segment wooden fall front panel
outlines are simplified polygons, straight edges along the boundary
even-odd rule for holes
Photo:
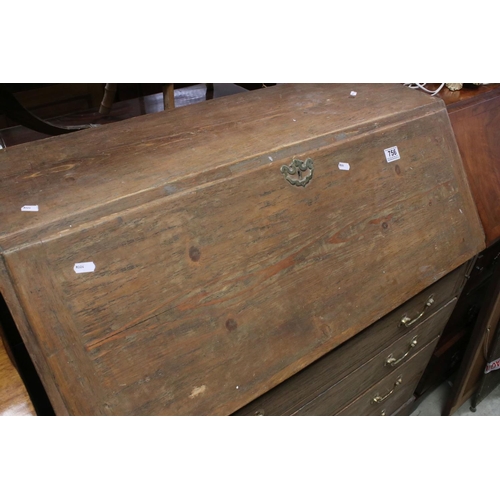
[[[484,249],[484,235],[466,181],[444,103],[398,85],[358,85],[356,99],[349,96],[352,85],[282,85],[156,114],[0,151],[0,221],[0,287],[58,414],[231,414],[348,339]],[[314,161],[313,178],[304,188],[290,184],[279,168],[309,157]],[[388,163],[383,150],[397,146],[401,159]],[[75,263],[93,262],[94,272],[75,273]],[[38,212],[21,212],[23,205],[38,205]],[[349,163],[350,170],[339,170],[339,162]]]

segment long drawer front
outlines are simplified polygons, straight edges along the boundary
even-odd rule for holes
[[[466,268],[465,264],[435,283],[375,323],[353,338],[281,384],[236,412],[235,415],[331,415],[354,399],[363,391],[392,371],[393,367],[385,362],[391,355],[397,360],[408,350],[405,361],[428,342],[440,334],[450,315],[463,282]],[[340,385],[347,377],[352,380],[352,384],[345,382],[348,386]],[[412,344],[416,336],[416,346]]]
[[[380,352],[370,360],[339,382],[333,385],[329,389],[297,411],[295,415],[333,415],[373,385],[385,377],[399,371],[427,345],[437,339],[447,321],[456,302],[455,298],[435,313],[426,321],[399,339],[394,343]],[[421,369],[425,369],[425,364]]]
[[[430,357],[437,343],[438,338],[436,338],[405,363],[399,370],[389,375],[365,392],[352,403],[336,414],[339,416],[360,416],[391,415],[409,399],[414,391]]]

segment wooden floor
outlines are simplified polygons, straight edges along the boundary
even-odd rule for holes
[[[36,414],[30,399],[23,383],[16,369],[11,362],[8,356],[2,341],[0,339],[0,416],[32,416]]]

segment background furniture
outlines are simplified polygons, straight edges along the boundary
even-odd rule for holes
[[[116,95],[118,84],[114,83],[107,83],[104,90],[104,95],[99,110],[102,115],[107,115],[109,114]],[[163,100],[164,109],[173,109],[175,106],[174,87],[173,83],[162,84]],[[213,98],[214,88],[214,83],[205,84],[207,88],[206,95],[207,100]]]
[[[49,135],[58,135],[65,134],[90,127],[88,124],[76,126],[59,126],[46,121],[30,112],[17,98],[9,89],[8,85],[0,83],[0,115],[5,114],[11,120],[19,124],[41,133]]]
[[[164,111],[164,97],[161,84],[130,84],[122,83],[117,88],[115,100],[109,114],[103,115],[98,112],[104,89],[104,84],[74,84],[74,88],[65,84],[57,84],[25,89],[25,85],[15,84],[8,84],[17,99],[31,112],[57,126],[66,127],[92,124],[102,126],[138,116]],[[213,92],[204,84],[175,84],[175,102],[177,107],[195,104],[206,100],[245,92],[256,87],[248,84],[238,85],[229,83],[214,84]],[[0,114],[0,144],[4,143],[7,147],[26,143],[50,137],[50,134],[44,134],[22,126]],[[89,87],[94,92],[89,94]]]
[[[432,388],[451,376],[453,385],[450,397],[443,411],[444,416],[452,414],[475,394],[483,377],[484,368],[491,355],[492,342],[498,321],[498,312],[500,270],[498,264],[500,260],[500,211],[498,203],[500,196],[500,144],[498,132],[500,128],[500,84],[489,84],[473,90],[463,89],[457,92],[443,91],[440,96],[446,104],[469,184],[485,231],[487,248],[478,254],[463,292],[417,389],[417,396],[421,397]]]

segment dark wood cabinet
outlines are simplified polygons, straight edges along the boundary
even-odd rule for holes
[[[452,375],[453,390],[444,410],[445,415],[452,414],[475,394],[481,382],[486,364],[490,356],[499,316],[500,270],[498,264],[500,257],[500,153],[500,84],[490,84],[475,90],[464,90],[457,93],[447,93],[443,95],[460,152],[467,177],[485,231],[487,248],[479,253],[470,274],[470,278],[419,386],[417,392],[421,393],[446,376]]]

